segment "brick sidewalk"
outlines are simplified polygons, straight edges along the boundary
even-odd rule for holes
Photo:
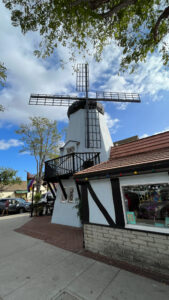
[[[120,268],[133,273],[165,283],[169,285],[169,276],[160,273],[154,272],[135,266],[123,261],[120,261],[108,258],[99,254],[90,252],[91,251],[86,251],[83,247],[83,233],[82,229],[66,226],[54,224],[51,224],[51,216],[44,216],[42,217],[34,217],[28,222],[20,228],[16,229],[17,232],[28,235],[32,237],[40,239],[46,242],[63,249],[74,252],[87,257],[92,258],[101,262]]]
[[[30,236],[36,238],[43,240],[46,242],[63,249],[77,253],[78,252],[82,251],[83,247],[83,232],[81,228],[77,228],[66,226],[54,224],[51,224],[51,217],[49,216],[45,216],[41,217],[34,217],[27,223],[20,228],[16,229],[17,232],[25,234]]]

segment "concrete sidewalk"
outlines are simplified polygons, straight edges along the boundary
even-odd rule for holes
[[[78,300],[90,300],[94,299],[101,300],[107,300],[111,299],[120,300],[133,300],[158,299],[169,300],[169,286],[131,273],[112,266],[107,265],[86,257],[61,249],[37,239],[15,232],[14,229],[18,228],[28,221],[29,217],[25,215],[12,216],[0,218],[0,299],[9,300]]]

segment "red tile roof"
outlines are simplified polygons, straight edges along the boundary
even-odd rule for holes
[[[2,192],[4,192],[8,191],[13,192],[17,190],[24,191],[22,190],[26,191],[27,189],[27,181],[22,181],[22,182],[18,184],[8,185],[4,186]]]
[[[124,157],[132,155],[141,153],[145,153],[156,150],[161,149],[169,148],[169,131],[163,133],[155,135],[132,142],[111,148],[110,156],[110,160],[121,157]]]
[[[163,162],[164,161],[169,160],[169,131],[149,137],[132,142],[123,145],[117,146],[111,148],[110,157],[108,161],[94,166],[79,172],[75,174],[76,178],[79,175],[83,176],[84,175],[97,173],[103,171],[107,171],[124,168],[125,167],[136,166],[144,164],[159,162]]]

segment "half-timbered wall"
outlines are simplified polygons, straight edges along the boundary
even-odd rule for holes
[[[101,203],[107,211],[113,220],[115,223],[116,221],[114,209],[114,206],[112,194],[112,190],[110,180],[106,179],[102,180],[94,180],[90,182],[91,185],[93,189]],[[94,201],[89,191],[88,191],[89,211],[89,222],[92,223],[107,225],[108,225],[108,222],[102,212]]]

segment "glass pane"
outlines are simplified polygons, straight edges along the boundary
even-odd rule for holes
[[[133,224],[150,226],[161,227],[169,227],[169,184],[166,183],[162,184],[143,185],[131,186],[127,186],[123,187],[123,196],[125,204],[126,216],[128,224]]]

